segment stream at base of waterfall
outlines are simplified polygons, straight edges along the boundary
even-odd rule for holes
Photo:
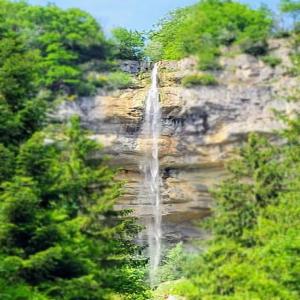
[[[159,141],[161,129],[161,115],[160,100],[158,82],[158,65],[155,63],[151,77],[151,86],[146,99],[144,121],[142,128],[142,133],[143,137],[146,142],[145,153],[140,165],[140,168],[144,176],[144,180],[142,189],[143,197],[151,207],[152,216],[150,218],[146,228],[147,232],[149,249],[150,267],[149,273],[151,284],[154,284],[157,270],[161,261],[162,236],[161,219],[162,221],[161,207],[160,186],[161,182],[159,160]]]

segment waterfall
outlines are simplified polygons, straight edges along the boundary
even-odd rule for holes
[[[159,151],[159,144],[161,121],[161,114],[158,84],[158,65],[155,63],[151,77],[152,83],[146,99],[145,115],[142,134],[146,142],[145,148],[144,159],[141,163],[141,169],[144,175],[143,197],[150,206],[151,204],[151,213],[152,215],[147,226],[150,263],[150,280],[152,284],[155,282],[155,275],[161,259],[161,239],[162,235],[161,222],[161,212],[160,183],[161,181],[160,176],[159,159],[158,155]]]

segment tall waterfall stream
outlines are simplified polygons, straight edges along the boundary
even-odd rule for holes
[[[161,116],[160,101],[158,83],[158,66],[156,63],[152,71],[151,79],[152,81],[150,89],[148,93],[146,101],[144,123],[142,129],[143,138],[145,139],[146,143],[144,158],[141,163],[141,169],[144,175],[144,190],[143,188],[144,197],[151,207],[152,215],[148,224],[147,224],[150,264],[150,280],[152,284],[154,283],[156,274],[161,258],[161,250],[162,244],[161,240],[162,236],[161,222],[162,218],[161,211],[160,182],[161,183],[159,161],[159,142],[161,127]]]

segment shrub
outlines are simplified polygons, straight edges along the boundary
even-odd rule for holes
[[[278,39],[283,38],[287,38],[291,36],[291,32],[287,31],[289,30],[280,29],[274,33],[273,37]]]
[[[95,86],[99,88],[104,88],[109,90],[124,89],[125,89],[133,85],[133,79],[131,75],[127,73],[120,71],[115,72],[106,74],[90,74],[89,79],[90,82]]]
[[[168,281],[172,281],[177,280],[185,276],[185,272],[187,267],[187,262],[191,261],[193,256],[185,251],[182,243],[179,243],[167,253],[163,260],[163,262],[158,271],[157,277],[158,277],[160,283]]]
[[[291,76],[299,76],[300,74],[300,55],[298,54],[292,54],[290,57],[293,64],[294,65],[290,68],[289,72]]]
[[[183,86],[189,88],[189,87],[198,86],[208,86],[217,85],[217,81],[215,77],[213,75],[209,74],[192,74],[194,75],[189,75],[183,78],[181,83],[182,83]]]
[[[262,59],[263,62],[273,68],[277,67],[276,66],[281,64],[282,62],[281,58],[275,57],[271,55],[267,55],[269,56],[264,56]]]
[[[132,76],[127,73],[119,71],[117,72],[111,73],[108,77],[108,87],[111,89],[124,89],[129,87],[132,86],[133,82]]]
[[[242,51],[248,54],[255,56],[266,55],[268,51],[268,45],[266,41],[264,40],[258,40],[246,37],[245,39],[241,40],[239,44]]]
[[[198,66],[199,70],[205,71],[212,70],[219,70],[221,69],[221,65],[220,67],[218,60],[219,51],[216,50],[218,49],[212,49],[208,51],[203,51],[200,55],[199,53],[198,62]]]
[[[197,299],[198,292],[197,288],[192,282],[187,279],[182,278],[178,280],[166,282],[162,284],[155,290],[154,295],[154,299],[161,300],[167,299],[166,297],[170,295],[176,296],[176,299],[180,300],[183,299]]]
[[[91,82],[82,82],[78,84],[77,89],[77,93],[78,95],[83,97],[86,96],[92,96],[96,94],[96,85],[95,85]]]
[[[149,38],[153,41],[160,44],[162,49],[162,59],[168,59],[177,60],[190,55],[197,55],[205,58],[211,49],[218,49],[223,45],[236,45],[243,41],[245,43],[244,48],[247,52],[263,54],[266,48],[264,41],[268,36],[273,23],[269,11],[265,9],[253,9],[246,5],[235,1],[207,0],[201,0],[194,5],[179,9],[172,12],[158,24],[158,30],[151,33]],[[210,56],[217,56],[216,52],[212,55]]]

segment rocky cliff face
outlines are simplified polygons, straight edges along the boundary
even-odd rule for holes
[[[297,79],[290,76],[288,71],[290,66],[289,55],[289,46],[287,41],[274,40],[270,42],[271,54],[282,59],[283,63],[275,68],[272,68],[256,58],[248,55],[238,55],[234,57],[222,56],[221,61],[222,70],[214,73],[219,82],[219,86],[187,88],[181,86],[180,81],[186,75],[196,73],[196,61],[191,58],[176,62],[159,62],[159,74],[162,114],[162,134],[160,140],[160,156],[162,184],[162,206],[164,238],[169,241],[189,240],[204,234],[195,229],[194,221],[208,214],[212,203],[208,190],[226,176],[223,165],[232,154],[234,149],[242,143],[250,132],[258,132],[272,136],[273,132],[283,126],[273,115],[273,108],[291,114],[298,109],[298,105],[286,101],[287,95],[300,85]],[[145,223],[151,216],[150,205],[146,201],[141,190],[142,177],[138,168],[148,141],[141,136],[141,125],[143,121],[145,97],[149,86],[149,76],[144,74],[135,88],[101,95],[91,98],[85,98],[75,102],[64,103],[59,109],[58,117],[63,119],[75,113],[80,115],[85,126],[94,132],[94,138],[98,140],[105,146],[105,150],[112,158],[112,163],[123,168],[120,177],[126,181],[124,193],[118,204],[119,207],[132,208],[137,216]]]

